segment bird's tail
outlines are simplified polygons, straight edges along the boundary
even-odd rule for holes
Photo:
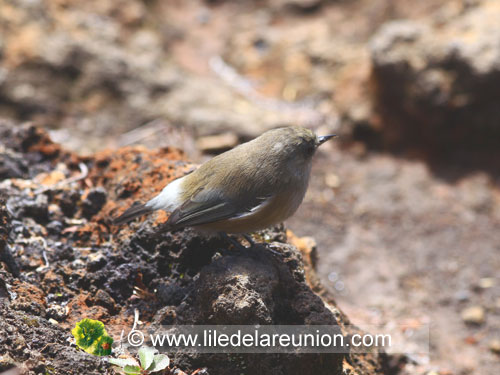
[[[146,205],[147,204],[134,204],[118,217],[113,219],[113,224],[116,225],[120,225],[128,222],[139,216],[153,212],[154,210]]]

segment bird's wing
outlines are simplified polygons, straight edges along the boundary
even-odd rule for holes
[[[243,205],[239,204],[217,191],[204,189],[202,188],[188,200],[184,203],[171,214],[167,223],[176,228],[180,228],[188,226],[195,226],[232,218],[236,218],[251,213],[267,201],[268,197],[255,198]]]

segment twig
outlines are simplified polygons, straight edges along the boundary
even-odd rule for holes
[[[214,56],[209,61],[210,68],[224,81],[241,95],[260,106],[266,109],[274,111],[292,114],[300,114],[306,116],[309,123],[317,124],[332,120],[327,119],[325,115],[315,108],[319,101],[318,98],[308,98],[293,102],[272,98],[265,97],[256,90],[252,82],[237,72],[233,67],[228,64],[219,56]]]
[[[88,176],[88,172],[89,172],[88,168],[85,164],[81,162],[79,165],[80,170],[80,174],[76,176],[67,178],[51,186],[46,187],[38,189],[33,193],[38,194],[39,194],[44,192],[61,188],[63,186],[79,181],[84,179]]]
[[[139,313],[138,309],[134,309],[134,321],[132,331],[134,331],[139,320]]]
[[[88,175],[89,170],[85,163],[79,163],[79,166],[81,174],[77,176],[71,177],[62,181],[55,185],[63,185],[68,184],[79,181],[85,179]]]
[[[14,242],[17,244],[28,244],[39,241],[40,242],[42,243],[44,250],[49,250],[47,243],[45,239],[45,238],[38,236],[34,237],[33,237],[25,239],[18,239]]]
[[[137,143],[151,136],[156,134],[160,131],[165,128],[165,121],[160,119],[155,119],[150,121],[143,125],[128,132],[124,133],[119,136],[118,142],[118,146],[121,147],[126,146]]]
[[[119,343],[119,347],[120,351],[122,349],[122,345],[124,333],[124,329],[122,329],[120,336]]]
[[[50,266],[47,256],[45,249],[44,251],[43,249],[42,254],[42,255],[44,259],[46,264],[44,268],[48,268]]]
[[[42,243],[43,248],[42,252],[42,256],[45,262],[45,265],[38,268],[37,271],[47,268],[50,266],[46,252],[46,251],[50,251],[47,242],[44,237],[36,236],[38,237],[34,237],[27,239],[19,239],[14,242],[17,244],[27,244],[39,241],[40,242]]]

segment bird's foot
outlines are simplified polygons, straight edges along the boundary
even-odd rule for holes
[[[220,235],[226,240],[232,244],[236,249],[240,251],[244,251],[247,250],[247,247],[246,247],[239,242],[234,238],[230,236],[226,233],[224,232],[220,232]]]
[[[279,257],[282,258],[283,256],[283,254],[275,250],[268,246],[264,243],[256,243],[250,235],[244,234],[243,233],[243,237],[248,241],[250,245],[249,249],[255,248],[260,245],[262,245],[260,246],[274,255]]]
[[[244,237],[249,244],[250,245],[249,248],[253,248],[257,245],[256,244],[250,235],[246,234],[241,235]]]
[[[244,234],[242,235],[249,244],[249,247],[244,246],[238,241],[224,232],[219,233],[223,238],[231,243],[237,250],[241,251],[245,251],[255,249],[260,246],[263,249],[278,257],[283,258],[283,254],[269,247],[264,244],[256,243],[250,235]]]

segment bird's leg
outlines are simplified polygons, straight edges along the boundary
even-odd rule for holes
[[[251,248],[255,247],[256,243],[255,243],[250,235],[246,234],[242,234],[242,235],[247,241],[248,243],[249,241],[250,247]]]
[[[249,248],[252,249],[256,247],[258,245],[257,244],[250,235],[246,234],[242,234],[243,237],[249,242],[250,246]],[[273,249],[266,245],[261,243],[260,245],[268,251],[272,253],[272,254],[281,258],[283,258],[283,254]]]
[[[246,250],[247,250],[247,248],[226,233],[224,232],[220,232],[221,237],[228,241],[237,249],[241,251]]]
[[[222,238],[223,238],[228,241],[235,246],[235,248],[241,251],[248,250],[257,247],[257,245],[253,239],[252,238],[252,237],[246,234],[242,234],[243,237],[249,242],[250,246],[251,247],[246,247],[240,243],[235,239],[224,232],[219,232]],[[283,258],[283,254],[267,246],[263,246],[264,250],[265,249],[275,256],[280,257],[278,258]]]

